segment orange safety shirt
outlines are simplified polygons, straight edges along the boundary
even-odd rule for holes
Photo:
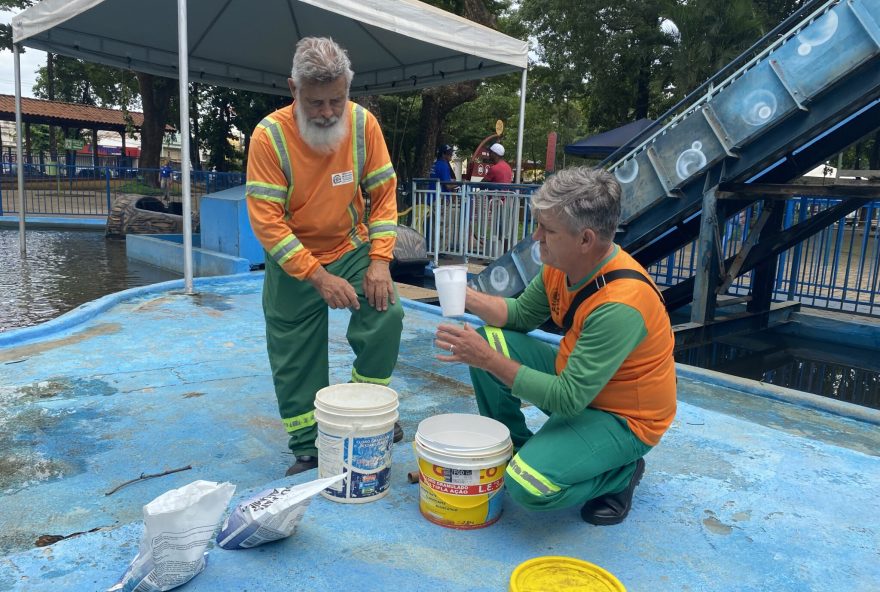
[[[340,122],[351,129],[337,151],[328,154],[313,150],[300,136],[293,104],[278,110],[263,119],[253,133],[249,150],[246,193],[249,216],[254,233],[267,252],[287,273],[298,279],[306,279],[322,264],[329,264],[369,240],[371,259],[392,260],[397,227],[396,177],[379,124],[371,113],[359,105],[349,101],[346,121]],[[365,203],[361,187],[369,192],[371,203],[369,218],[364,224]]]
[[[607,411],[623,417],[632,431],[644,442],[655,446],[674,419],[676,408],[676,380],[673,354],[674,338],[668,315],[662,302],[649,284],[635,279],[618,279],[607,284],[578,307],[571,328],[562,338],[556,361],[556,373],[561,373],[566,366],[586,320],[597,307],[609,304],[625,304],[640,312],[647,334],[635,348],[623,361],[612,377],[590,403],[590,407]],[[551,318],[560,327],[567,311],[577,292],[569,290],[565,273],[548,266],[543,267],[543,280],[551,307]],[[595,273],[594,277],[619,269],[634,269],[648,276],[643,268],[625,251],[620,250]]]

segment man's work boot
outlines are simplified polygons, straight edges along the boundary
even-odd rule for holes
[[[634,491],[640,481],[645,469],[645,462],[643,458],[639,458],[636,462],[636,468],[627,487],[623,491],[612,494],[606,494],[588,501],[584,505],[581,510],[582,520],[594,525],[613,525],[621,523],[627,516],[631,508]]]
[[[403,439],[404,435],[402,428],[398,422],[395,422],[394,427],[393,439],[393,443],[399,442]]]
[[[317,456],[301,455],[296,457],[296,462],[287,469],[286,476],[291,476],[317,467],[318,461]]]

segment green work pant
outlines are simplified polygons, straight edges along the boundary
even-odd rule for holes
[[[314,287],[308,282],[295,279],[284,271],[271,257],[267,256],[262,299],[266,325],[267,347],[280,414],[289,436],[289,448],[297,455],[316,455],[315,439],[317,432],[314,415],[315,392],[329,385],[328,332],[328,306]],[[352,372],[352,381],[387,385],[397,360],[402,329],[403,309],[395,290],[395,303],[382,313],[369,305],[364,294],[363,279],[369,264],[369,244],[365,244],[325,267],[327,271],[348,281],[355,289],[360,305],[359,311],[352,311],[346,336],[355,356]]]
[[[574,417],[551,413],[543,426],[534,434],[528,429],[521,407],[521,400],[512,395],[510,388],[486,371],[472,367],[470,371],[480,414],[503,422],[509,429],[517,452],[507,468],[505,484],[511,497],[529,509],[548,510],[578,505],[605,494],[623,491],[627,487],[635,470],[636,462],[652,448],[636,437],[623,418],[611,413],[588,407]],[[487,327],[478,330],[496,350],[530,368],[549,374],[555,374],[556,350],[549,345],[519,332]]]

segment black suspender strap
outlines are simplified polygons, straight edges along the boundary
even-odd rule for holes
[[[643,274],[635,270],[629,269],[620,269],[611,271],[594,279],[594,280],[586,285],[576,294],[563,319],[562,326],[564,332],[568,332],[572,325],[576,311],[584,301],[596,293],[608,283],[620,279],[634,279],[642,281],[650,285],[663,303],[665,302],[661,294],[654,284]]]

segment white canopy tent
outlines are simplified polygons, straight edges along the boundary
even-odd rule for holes
[[[331,36],[348,50],[355,73],[351,90],[352,96],[394,93],[488,77],[519,70],[522,74],[516,169],[519,182],[525,107],[527,43],[415,0],[153,0],[147,3],[136,0],[43,0],[12,18],[16,76],[17,123],[20,127],[19,49],[22,45],[89,61],[180,79],[182,154],[189,152],[189,112],[187,87],[190,81],[285,95],[294,45],[305,36]],[[182,159],[185,276],[186,292],[192,291],[189,161]],[[21,248],[24,252],[23,171],[19,166]]]

